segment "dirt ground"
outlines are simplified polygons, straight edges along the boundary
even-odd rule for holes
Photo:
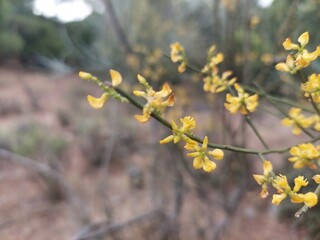
[[[11,240],[37,240],[76,239],[87,224],[106,222],[113,224],[121,224],[135,217],[152,211],[157,206],[173,207],[172,182],[176,181],[170,161],[164,166],[156,166],[159,172],[154,173],[152,157],[156,154],[151,147],[157,141],[152,136],[152,129],[158,123],[149,123],[145,126],[141,126],[132,119],[127,119],[128,114],[137,113],[134,108],[124,107],[112,100],[106,109],[99,111],[91,110],[85,99],[87,94],[98,95],[100,91],[96,87],[79,79],[77,74],[61,75],[33,71],[11,66],[2,66],[0,70],[0,121],[1,147],[11,149],[9,139],[14,132],[21,140],[23,136],[23,129],[31,124],[41,127],[45,131],[38,134],[43,137],[37,144],[38,151],[32,151],[28,157],[38,162],[47,164],[62,173],[64,179],[77,195],[76,200],[62,197],[59,201],[59,193],[50,188],[43,179],[33,170],[2,158],[0,163],[0,239]],[[277,208],[272,206],[270,199],[262,200],[258,198],[259,188],[250,188],[243,196],[231,219],[227,219],[219,239],[232,240],[244,239],[257,240],[282,239],[301,240],[306,236],[305,230],[293,224],[279,220]],[[194,182],[183,173],[185,184],[183,194],[184,198],[178,218],[180,224],[178,238],[170,237],[166,239],[213,239],[213,230],[224,221],[225,214],[216,203],[221,201],[213,189],[208,198],[212,203],[203,204],[192,189]],[[113,234],[105,239],[158,239],[153,236],[162,225],[153,219],[147,221],[136,219],[137,225],[129,223],[123,229],[119,227],[122,234],[117,236]],[[67,146],[56,155],[45,148],[42,141],[56,137],[50,144],[57,138]],[[274,144],[298,140],[287,138],[289,131],[279,128],[277,134],[269,134],[269,140]],[[269,129],[276,130],[275,120],[269,119],[258,119],[259,124],[267,126],[262,134],[268,134]],[[95,159],[99,162],[99,150],[104,152],[103,157],[112,161],[99,163],[99,167],[92,167],[89,163]],[[253,140],[249,142],[250,147],[261,147],[253,136],[248,136]],[[143,146],[132,143],[135,135]],[[152,182],[153,173],[160,177],[156,183]],[[139,176],[144,176],[144,182],[139,183]],[[212,215],[207,218],[202,218],[203,214]],[[106,141],[104,145],[99,144],[99,140]],[[257,171],[261,171],[261,166],[257,164]],[[18,149],[19,143],[13,150]],[[277,159],[273,155],[271,160]],[[137,179],[138,183],[133,182]]]

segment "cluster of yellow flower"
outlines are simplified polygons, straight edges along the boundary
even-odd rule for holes
[[[102,95],[101,96],[97,98],[90,95],[87,96],[88,101],[92,108],[98,109],[103,107],[106,102],[110,96],[123,102],[127,102],[127,99],[123,97],[114,90],[114,89],[110,88],[106,85],[98,78],[89,73],[80,71],[82,72],[79,72],[79,77],[87,81],[93,81],[98,84],[99,87],[104,91]],[[122,80],[122,77],[120,73],[116,71],[111,69],[110,72],[111,79],[112,81],[111,86],[115,87],[121,84]]]
[[[240,111],[241,114],[246,115],[250,113],[255,111],[258,105],[258,94],[251,95],[243,90],[239,84],[235,83],[237,79],[235,77],[228,79],[232,74],[232,71],[224,71],[220,77],[218,65],[223,62],[224,56],[221,52],[216,53],[216,46],[214,45],[210,47],[208,53],[208,60],[207,62],[201,71],[205,76],[203,80],[204,82],[204,91],[214,93],[219,93],[225,91],[229,87],[234,86],[237,92],[237,96],[231,95],[229,92],[226,96],[226,100],[225,107],[229,112],[234,114]],[[183,48],[180,43],[177,42],[171,45],[171,60],[174,62],[181,61],[183,65],[187,64],[186,56]]]
[[[256,181],[262,188],[260,195],[264,199],[268,194],[267,187],[269,183],[277,190],[277,194],[273,194],[272,203],[278,206],[288,195],[293,203],[303,203],[310,208],[316,205],[318,201],[318,196],[315,192],[299,193],[300,189],[308,185],[307,179],[303,176],[299,176],[294,179],[294,185],[293,190],[290,186],[286,177],[280,174],[277,176],[274,175],[271,162],[264,160],[263,169],[265,174],[261,175],[254,174],[253,176]],[[276,70],[287,72],[293,74],[297,73],[301,69],[306,67],[320,55],[320,45],[314,52],[309,53],[305,48],[309,41],[309,35],[307,31],[298,38],[299,45],[292,43],[290,38],[287,38],[283,43],[284,50],[296,50],[296,55],[287,55],[286,63],[280,63],[276,65]],[[291,157],[287,159],[293,163],[293,168],[298,169],[305,167],[308,167],[313,170],[317,169],[320,162],[320,146],[316,146],[311,143],[304,143],[293,147],[290,150]],[[315,114],[307,117],[301,113],[302,111],[300,108],[292,107],[289,112],[288,117],[282,120],[282,125],[292,127],[292,133],[296,135],[301,134],[301,132],[313,125],[315,130],[320,131],[320,118],[318,114]],[[313,74],[309,76],[307,81],[301,83],[301,89],[306,97],[310,99],[315,104],[320,102],[320,75]],[[320,184],[320,175],[318,174],[313,177],[315,183]]]
[[[164,84],[161,91],[156,92],[153,89],[148,83],[145,78],[140,75],[137,76],[139,82],[146,88],[146,91],[133,91],[133,93],[137,96],[145,98],[147,102],[144,106],[142,115],[135,115],[135,117],[139,122],[143,123],[147,122],[150,118],[151,113],[154,112],[160,115],[161,115],[161,113],[166,107],[175,105],[174,104],[174,94],[173,94],[171,89],[167,83]],[[168,98],[164,101],[163,98]]]
[[[306,144],[301,144],[297,146],[295,146],[290,149],[290,154],[294,157],[292,157],[288,159],[289,161],[294,163],[293,167],[297,169],[298,169],[302,168],[306,166],[314,170],[316,170],[318,161],[320,161],[320,146],[315,147],[312,143],[304,143]]]
[[[223,151],[220,149],[215,149],[211,151],[207,151],[208,145],[208,137],[206,136],[203,141],[201,148],[198,143],[190,138],[188,135],[192,135],[191,130],[195,129],[196,123],[193,117],[187,116],[188,117],[181,118],[180,121],[182,125],[179,129],[173,119],[171,123],[172,127],[172,135],[170,135],[164,139],[160,141],[160,144],[164,144],[172,141],[176,143],[182,140],[186,142],[185,149],[189,151],[194,151],[187,155],[194,158],[193,162],[193,166],[195,169],[199,169],[203,168],[204,171],[209,172],[213,171],[216,167],[215,163],[209,159],[208,155],[212,156],[215,160],[221,160],[224,155]]]
[[[312,192],[308,192],[304,194],[299,193],[301,186],[307,186],[308,182],[303,176],[299,176],[294,179],[295,184],[293,190],[289,185],[286,177],[280,174],[277,176],[274,175],[272,165],[270,161],[264,160],[263,169],[264,172],[263,175],[254,174],[253,176],[257,183],[262,186],[262,190],[260,193],[260,198],[265,198],[269,195],[267,188],[268,184],[270,184],[277,190],[277,194],[273,194],[272,203],[278,206],[282,200],[289,196],[291,200],[291,202],[296,203],[303,203],[309,207],[312,207],[316,205],[318,201],[318,196]],[[320,184],[320,175],[318,174],[313,177],[315,183]]]
[[[235,82],[234,86],[237,91],[238,95],[239,96],[233,96],[229,93],[227,93],[226,98],[225,108],[231,113],[235,113],[239,110],[241,114],[246,115],[250,113],[255,111],[258,105],[258,94],[255,94],[251,96],[247,93],[236,83]]]
[[[298,135],[302,133],[302,130],[308,128],[314,124],[314,126],[315,130],[318,123],[318,120],[317,115],[313,115],[309,117],[304,116],[301,112],[302,110],[299,108],[291,108],[288,115],[290,115],[288,117],[283,119],[282,122],[282,123],[284,126],[293,127],[292,129],[292,133],[296,135]]]
[[[320,103],[320,74],[313,74],[309,76],[307,82],[301,84],[301,88],[304,93],[305,97],[311,98],[315,103]]]
[[[223,54],[219,52],[220,53],[215,54],[216,46],[214,45],[209,49],[208,54],[208,60],[201,72],[206,75],[203,80],[204,82],[204,91],[208,92],[217,93],[222,92],[226,90],[228,86],[232,86],[236,81],[237,80],[235,77],[230,79],[231,80],[227,79],[232,75],[232,71],[227,71],[223,72],[221,78],[219,75],[219,71],[218,64],[219,64],[224,61],[224,56]]]
[[[145,91],[133,91],[133,94],[146,100],[144,106],[138,103],[129,95],[117,87],[123,81],[120,73],[114,70],[110,70],[111,82],[103,82],[89,73],[79,72],[81,79],[95,81],[104,92],[99,99],[88,95],[88,101],[93,108],[101,108],[110,96],[124,102],[128,101],[142,109],[142,115],[134,115],[141,124],[147,122],[152,115],[167,126],[171,128],[172,134],[161,140],[160,144],[184,142],[184,148],[189,151],[188,156],[193,158],[193,167],[208,172],[215,170],[217,164],[209,158],[220,160],[224,157],[224,153],[221,149],[240,151],[238,147],[233,147],[209,143],[207,135],[201,140],[195,137],[192,132],[196,126],[195,118],[188,116],[180,119],[180,127],[172,120],[170,124],[160,117],[166,107],[173,106],[175,101],[173,91],[166,82],[160,91],[154,91],[145,78],[138,74],[138,81],[145,87]],[[214,93],[220,93],[227,90],[225,108],[232,114],[239,112],[244,115],[254,112],[258,106],[258,94],[250,95],[236,82],[236,78],[228,79],[232,75],[232,71],[224,71],[220,77],[218,65],[225,59],[222,53],[215,53],[217,47],[213,45],[208,52],[208,60],[201,72],[204,77],[204,91]],[[273,194],[272,203],[277,205],[287,197],[294,203],[304,203],[308,208],[316,205],[318,201],[317,192],[320,188],[314,192],[301,193],[300,189],[308,185],[307,179],[303,176],[299,176],[294,179],[294,188],[290,187],[286,176],[280,174],[276,176],[273,171],[273,167],[270,161],[263,160],[263,175],[256,174],[252,175],[256,181],[262,188],[259,196],[265,199],[268,195],[268,185],[272,185],[278,193]],[[309,35],[307,31],[298,38],[299,45],[292,43],[289,37],[283,43],[284,49],[297,51],[294,55],[289,54],[285,63],[278,63],[275,69],[293,74],[306,67],[320,55],[320,46],[313,52],[309,53],[305,48],[309,41]],[[316,170],[320,164],[320,145],[316,146],[311,143],[304,143],[290,148],[291,157],[287,160],[293,163],[293,168],[299,169],[305,167]],[[320,131],[320,116],[315,114],[307,117],[302,114],[301,109],[293,107],[289,112],[288,117],[282,120],[283,125],[293,127],[292,134],[299,134],[307,128],[312,126],[315,130]],[[311,74],[306,81],[302,81],[301,88],[305,95],[311,102],[318,114],[317,105],[320,101],[320,74]],[[177,42],[171,45],[171,61],[180,63],[178,70],[182,74],[188,65],[185,49]],[[255,153],[262,157],[263,152],[242,149],[241,151]],[[320,173],[312,177],[316,183],[320,185]],[[253,125],[252,127],[259,139],[265,143]],[[215,149],[210,151],[207,147],[214,147]],[[269,150],[266,144],[263,145]]]
[[[320,46],[318,46],[314,52],[309,53],[307,49],[305,49],[305,48],[309,41],[309,34],[310,33],[306,32],[302,34],[301,34],[299,38],[298,39],[299,45],[292,42],[290,38],[288,38],[283,42],[283,46],[285,50],[292,50],[296,51],[296,54],[294,55],[289,54],[286,59],[286,63],[280,63],[275,66],[277,70],[287,72],[294,74],[301,69],[306,67],[319,56],[320,52]]]
[[[171,58],[172,62],[176,63],[180,63],[179,68],[178,66],[178,71],[179,73],[183,73],[185,71],[188,64],[184,48],[182,47],[180,43],[177,42],[170,45],[171,51]]]

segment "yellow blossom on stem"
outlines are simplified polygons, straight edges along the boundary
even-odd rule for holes
[[[289,118],[286,118],[282,120],[282,124],[285,126],[291,126],[293,127],[292,132],[293,134],[297,135],[301,134],[302,131],[301,128],[307,128],[311,126],[313,122],[313,118],[311,117],[307,118],[302,114],[301,113],[301,109],[299,108],[291,108],[289,112]]]
[[[180,123],[181,121],[182,125],[179,129],[176,124],[172,119],[171,125],[172,123],[172,130],[173,134],[160,141],[160,144],[164,144],[172,141],[175,143],[179,142],[182,139],[187,142],[190,141],[188,137],[187,138],[186,133],[191,134],[191,130],[193,130],[194,129],[196,125],[196,122],[193,117],[187,116],[183,118],[180,118]]]
[[[112,81],[112,86],[115,86],[113,87],[120,85],[122,82],[122,77],[120,73],[119,72],[112,69],[109,70]]]
[[[291,39],[289,38],[288,38],[283,42],[283,46],[285,50],[293,50],[297,51],[295,55],[290,55],[290,54],[287,56],[286,63],[280,63],[275,66],[277,70],[287,72],[294,74],[301,69],[306,67],[310,65],[311,62],[317,59],[317,58],[320,54],[320,46],[318,46],[314,52],[310,52],[306,49],[305,48],[309,41],[309,34],[310,33],[306,32],[302,34],[301,34],[299,38],[298,39],[299,44],[292,43]]]
[[[164,84],[161,90],[157,92],[152,89],[152,88],[147,82],[141,75],[138,75],[137,77],[140,83],[145,86],[146,90],[147,91],[133,91],[133,92],[136,96],[146,98],[147,102],[144,106],[142,115],[135,115],[136,120],[137,120],[142,123],[144,123],[148,121],[152,112],[156,112],[157,114],[161,114],[162,110],[169,106],[173,106],[174,104],[174,96],[171,89],[167,83]],[[168,98],[165,101],[164,98]]]
[[[313,127],[316,131],[320,131],[320,116],[318,115],[313,115],[312,117],[314,126]]]
[[[318,184],[320,184],[320,174],[317,174],[313,176],[313,180]]]
[[[115,87],[122,83],[122,77],[120,73],[110,68],[111,83],[105,83],[103,82],[98,78],[90,73],[80,71],[78,76],[84,80],[90,81],[94,81],[104,92],[101,96],[97,98],[90,95],[87,96],[87,99],[91,107],[98,109],[102,108],[110,96],[122,102],[127,102],[128,100],[115,91],[112,87]]]
[[[171,55],[170,53],[171,59],[171,61],[175,63],[180,63],[179,67],[178,68],[179,73],[183,73],[186,69],[187,65],[187,61],[185,51],[184,49],[179,42],[177,42],[170,45],[171,51]]]
[[[295,184],[293,190],[289,185],[286,176],[280,175],[275,178],[273,182],[273,186],[277,189],[278,193],[273,195],[272,203],[275,205],[279,205],[287,196],[289,196],[291,200],[291,202],[296,203],[302,203],[306,204],[310,208],[316,205],[318,201],[318,198],[316,194],[312,192],[309,192],[305,194],[299,193],[301,187],[309,185],[308,184],[308,182],[303,176],[299,176],[294,179]]]
[[[239,110],[241,114],[246,115],[250,113],[255,111],[258,105],[258,94],[255,94],[251,96],[242,89],[239,84],[235,83],[234,86],[237,91],[238,95],[237,97],[232,95],[228,93],[226,96],[226,101],[228,101],[224,104],[226,109],[231,113],[235,113]]]
[[[108,94],[106,93],[104,93],[100,96],[102,97],[96,98],[90,95],[87,96],[87,99],[89,103],[92,108],[99,109],[103,107],[106,102],[108,98]]]
[[[226,71],[222,73],[222,76],[219,76],[219,70],[217,65],[221,63],[224,59],[224,55],[220,52],[215,54],[216,46],[214,45],[209,49],[208,54],[208,59],[206,64],[201,71],[203,73],[207,76],[203,78],[204,84],[203,88],[205,92],[217,93],[221,92],[227,89],[228,86],[232,86],[236,81],[236,77],[229,79],[231,80],[227,79],[232,75],[232,71]]]
[[[208,144],[208,139],[207,135],[204,139],[201,148],[198,144],[198,143],[192,140],[188,141],[185,147],[187,150],[194,151],[186,155],[194,158],[193,163],[193,167],[196,169],[202,169],[207,172],[210,172],[216,169],[216,163],[210,160],[208,156],[209,155],[213,157],[213,158],[217,160],[221,160],[223,158],[224,154],[222,150],[221,149],[217,149],[210,151],[207,150]]]
[[[312,143],[307,143],[305,144],[301,144],[290,149],[290,153],[293,157],[288,158],[289,161],[294,163],[293,167],[297,169],[298,169],[302,168],[306,166],[314,170],[317,169],[317,165],[315,162],[319,160],[320,156],[320,148],[319,146],[315,147]]]
[[[301,89],[305,92],[305,96],[307,97],[311,97],[314,102],[316,103],[320,103],[320,74],[313,74],[309,76],[307,82],[301,84]]]
[[[203,79],[204,83],[204,91],[209,91],[212,93],[218,93],[222,92],[227,89],[228,86],[232,86],[236,81],[237,80],[235,77],[230,79],[231,80],[227,79],[232,75],[232,71],[226,71],[222,74],[221,78],[218,74],[212,74],[212,76],[208,76]]]
[[[80,71],[79,73],[79,77],[84,80],[91,80],[93,76],[91,76],[93,75],[87,72]]]
[[[263,165],[263,175],[253,174],[253,176],[256,181],[260,186],[261,184],[262,189],[259,195],[260,195],[261,198],[266,198],[268,195],[269,194],[267,188],[268,182],[269,184],[272,180],[273,179],[272,174],[273,167],[271,162],[266,160],[264,160]]]
[[[289,54],[286,59],[286,62],[284,63],[280,63],[276,64],[275,68],[279,71],[288,72],[292,74],[296,73],[297,69],[298,70],[295,65],[293,56]]]

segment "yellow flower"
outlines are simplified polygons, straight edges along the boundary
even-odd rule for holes
[[[92,75],[92,74],[86,72],[80,71],[79,73],[79,77],[84,80],[91,80],[93,76]]]
[[[313,74],[308,77],[308,81],[302,84],[301,85],[301,89],[305,92],[305,96],[307,97],[311,97],[314,102],[316,103],[320,103],[320,74]]]
[[[291,189],[288,183],[286,176],[284,176],[280,174],[281,175],[277,176],[276,177],[273,181],[273,186],[277,189],[278,193],[288,192],[292,190]]]
[[[162,110],[169,106],[173,106],[174,104],[174,96],[171,89],[167,83],[164,84],[161,90],[157,92],[153,90],[151,86],[147,83],[146,79],[140,75],[137,76],[139,82],[146,87],[146,91],[133,91],[133,92],[136,96],[146,98],[147,102],[144,106],[142,115],[135,115],[136,120],[137,120],[142,123],[144,123],[148,121],[152,112],[156,112],[157,114],[161,114]],[[168,98],[164,101],[163,98]]]
[[[179,142],[182,139],[187,142],[190,139],[185,135],[186,133],[190,134],[193,129],[195,128],[196,122],[193,117],[187,116],[183,118],[180,118],[180,123],[181,121],[182,125],[179,129],[176,124],[172,119],[171,125],[173,134],[160,141],[160,144],[164,144],[172,141],[175,143]]]
[[[102,97],[96,98],[90,95],[87,96],[87,99],[89,103],[92,108],[99,109],[103,107],[108,98],[108,94],[106,93],[104,93],[100,96]]]
[[[122,81],[122,77],[120,73],[119,72],[112,69],[109,70],[112,81],[112,86],[115,86],[113,87],[120,85]]]
[[[302,186],[307,186],[308,182],[303,176],[299,176],[294,179],[295,185],[293,189],[290,187],[285,176],[281,175],[278,175],[273,182],[273,186],[277,189],[279,194],[274,194],[273,196],[272,203],[276,205],[277,205],[288,196],[290,197],[292,203],[303,203],[307,205],[308,207],[312,207],[316,205],[318,201],[318,199],[317,195],[312,192],[309,192],[305,194],[299,193],[298,192]]]
[[[317,174],[313,176],[313,180],[318,184],[320,184],[320,174]]]
[[[295,185],[293,190],[294,192],[298,192],[302,186],[306,186],[308,185],[308,181],[306,179],[305,180],[303,176],[300,176],[296,177],[294,181]]]
[[[286,193],[282,193],[280,194],[273,194],[272,203],[272,204],[277,205],[279,205],[281,201],[285,199],[287,196],[287,194]]]
[[[316,131],[320,131],[320,119],[319,115],[313,115],[312,117],[314,126],[313,127]]]
[[[299,70],[306,67],[320,55],[320,46],[318,46],[314,52],[310,52],[306,49],[305,48],[309,41],[309,34],[310,33],[306,32],[302,34],[301,34],[299,38],[298,39],[299,45],[292,42],[290,38],[288,38],[283,42],[283,46],[285,50],[294,50],[298,52],[293,56],[289,54],[286,59],[286,63],[280,63],[275,66],[277,70],[287,72],[294,74]]]
[[[201,167],[204,171],[209,172],[215,170],[216,166],[216,164],[212,161],[211,161],[207,155],[209,155],[213,157],[213,158],[217,160],[221,160],[223,158],[224,154],[222,150],[220,149],[216,149],[212,151],[208,151],[207,149],[208,145],[208,138],[207,135],[204,139],[201,148],[198,144],[198,143],[192,140],[187,142],[186,146],[185,147],[187,150],[194,151],[186,155],[194,158],[193,163],[193,167],[196,169],[200,169]]]
[[[239,110],[241,114],[246,115],[250,113],[248,112],[254,112],[256,109],[258,105],[258,96],[259,95],[255,94],[251,96],[247,93],[236,83],[235,82],[234,86],[238,93],[238,97],[232,96],[229,92],[226,96],[226,101],[228,102],[224,104],[226,109],[230,112],[234,114],[235,113]]]
[[[304,198],[303,202],[310,208],[314,206],[318,203],[318,197],[315,193],[311,192],[307,192],[309,193],[304,194]]]
[[[225,71],[222,75],[221,77],[216,74],[212,74],[212,76],[208,76],[203,79],[204,81],[204,91],[209,91],[212,93],[218,93],[222,92],[227,89],[228,86],[232,86],[236,81],[236,79],[235,77],[228,80],[228,78],[232,75],[232,71]]]
[[[109,96],[110,96],[122,102],[128,102],[128,99],[122,96],[113,88],[108,84],[108,85],[104,84],[100,79],[87,72],[80,71],[79,73],[79,77],[85,80],[90,80],[95,82],[104,92],[99,98],[96,98],[90,95],[87,96],[87,99],[92,108],[98,109],[103,107]],[[110,74],[112,81],[111,85],[114,87],[118,86],[122,81],[122,77],[120,73],[112,69],[110,69]]]
[[[177,42],[170,45],[171,51],[171,55],[170,53],[171,59],[171,61],[175,63],[177,62],[181,63],[180,64],[178,68],[179,73],[183,73],[186,69],[187,65],[187,61],[185,51],[184,49],[179,42]]]
[[[299,108],[291,108],[289,112],[289,118],[286,118],[282,120],[282,124],[285,126],[293,126],[292,133],[296,135],[298,135],[302,133],[301,128],[306,128],[310,127],[313,122],[313,118],[312,117],[308,118],[304,117],[304,115],[303,114],[299,114],[301,113],[301,109]]]
[[[320,157],[319,146],[317,147],[310,143],[305,143],[307,144],[301,144],[290,149],[290,153],[293,157],[288,158],[289,161],[294,163],[293,167],[297,169],[298,169],[302,168],[306,166],[314,170],[317,169],[317,165],[314,162],[318,160]]]
[[[309,33],[307,32],[305,32],[299,36],[298,41],[300,44],[302,48],[306,46],[308,44],[309,40]]]
[[[171,50],[171,54],[170,54],[172,62],[176,63],[177,62],[183,60],[183,58],[182,54],[184,51],[184,49],[179,42],[177,42],[170,45]]]
[[[259,195],[260,195],[261,198],[266,198],[268,195],[267,184],[271,182],[273,178],[272,177],[272,168],[273,170],[272,164],[270,161],[264,160],[263,165],[263,175],[253,174],[253,176],[257,183],[262,186],[262,189]]]
[[[284,44],[282,44],[285,50],[298,50],[299,48],[300,47],[296,44],[293,44],[290,38],[286,38],[286,40],[282,43]]]
[[[284,63],[280,63],[276,64],[275,68],[279,71],[288,72],[292,74],[296,73],[297,69],[298,70],[295,65],[293,56],[289,54],[286,59],[286,62]]]

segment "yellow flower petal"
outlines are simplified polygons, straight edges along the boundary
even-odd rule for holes
[[[194,158],[193,163],[193,167],[196,169],[198,169],[202,168],[203,164],[203,162],[201,157],[198,157]]]
[[[205,159],[204,163],[203,164],[203,170],[207,172],[211,172],[216,169],[216,164],[212,161],[208,160],[210,159]]]
[[[99,109],[103,107],[108,98],[108,97],[107,93],[103,93],[101,97],[100,98],[96,98],[90,95],[87,96],[87,99],[89,103],[92,108]]]
[[[164,84],[161,91],[160,90],[160,95],[163,97],[167,97],[172,91],[168,83],[164,83]]]
[[[209,151],[208,154],[212,156],[214,159],[219,160],[223,159],[224,155],[224,152],[220,149],[214,149],[213,151]]]
[[[309,193],[304,194],[304,203],[310,208],[316,205],[318,201],[318,197],[315,193],[311,192],[307,192]]]
[[[320,184],[320,174],[315,175],[313,176],[313,180],[318,184]]]
[[[304,202],[304,194],[300,194],[294,193],[290,195],[291,201],[291,202],[296,203],[300,203]]]
[[[120,85],[122,81],[122,77],[120,73],[119,72],[112,69],[109,70],[112,81],[112,86],[115,86],[113,87]]]
[[[253,174],[253,176],[256,182],[260,185],[262,185],[264,182],[264,178],[265,180],[264,175]]]
[[[269,161],[265,160],[263,164],[264,175],[266,176],[270,175],[269,174],[273,169],[272,163]]]
[[[283,194],[273,194],[272,203],[272,204],[277,205],[279,205],[281,201],[282,201],[286,198],[287,194],[285,193],[281,193]]]
[[[79,73],[79,77],[84,80],[91,80],[93,76],[92,75],[92,74],[86,72],[80,71]]]
[[[143,123],[147,122],[150,118],[150,116],[146,115],[135,115],[135,117],[134,115],[135,119],[141,123]]]
[[[160,141],[160,144],[165,144],[170,142],[173,141],[174,137],[175,136],[171,135],[165,138]]]
[[[298,41],[301,45],[303,48],[307,43],[308,45],[309,39],[309,34],[308,32],[304,32],[303,35],[302,33],[298,39]]]

